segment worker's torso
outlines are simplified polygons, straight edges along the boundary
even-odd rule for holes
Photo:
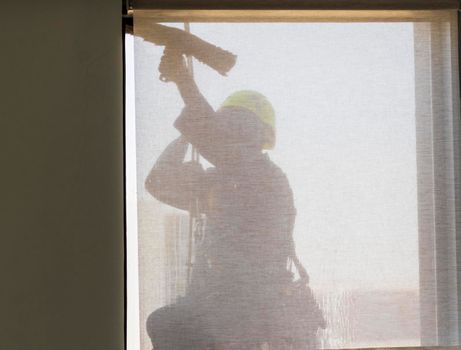
[[[205,234],[199,253],[207,256],[203,259],[209,272],[209,276],[213,276],[218,279],[217,284],[227,280],[230,284],[240,283],[247,284],[253,281],[260,285],[264,280],[271,281],[286,273],[286,262],[290,251],[291,233],[289,229],[290,216],[294,215],[291,191],[286,177],[280,169],[272,163],[268,157],[264,155],[248,167],[242,167],[229,172],[221,171],[215,168],[207,173],[207,190],[205,196],[207,204]]]

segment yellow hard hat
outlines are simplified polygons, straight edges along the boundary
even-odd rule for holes
[[[250,90],[241,90],[232,94],[225,100],[221,106],[221,108],[226,107],[237,107],[244,108],[254,113],[267,128],[267,132],[265,135],[265,140],[263,145],[263,149],[273,149],[275,145],[275,112],[271,104],[266,97],[258,92]]]

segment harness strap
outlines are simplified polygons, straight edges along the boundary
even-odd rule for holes
[[[299,260],[293,248],[292,256],[291,254],[290,258],[294,264],[300,277],[301,281],[305,282],[305,284],[308,284],[309,282],[309,276],[305,268]]]
[[[289,259],[293,262],[300,277],[300,280],[307,284],[309,283],[309,276],[305,268],[300,261],[296,253],[295,244],[293,235],[294,227],[294,223],[296,215],[296,210],[293,206],[292,210],[294,210],[289,223],[289,230],[288,232],[290,236],[290,246],[291,244]]]

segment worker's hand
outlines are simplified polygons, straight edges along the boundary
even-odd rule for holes
[[[190,77],[183,55],[181,53],[171,49],[166,48],[160,62],[158,69],[160,73],[160,80],[167,82],[172,81],[178,83],[185,80]]]

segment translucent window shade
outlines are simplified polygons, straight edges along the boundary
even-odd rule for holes
[[[137,233],[139,265],[137,273],[139,293],[139,326],[141,349],[170,350],[189,348],[351,348],[402,346],[459,345],[458,323],[456,235],[458,212],[459,102],[456,11],[186,11],[138,10],[134,12],[134,88],[136,117],[126,121],[137,129],[131,140],[137,146],[127,155],[136,165],[136,175],[127,180],[136,188],[137,218],[130,223]],[[182,70],[173,59],[162,58],[165,46],[153,44],[157,23],[192,34],[237,56],[235,65],[224,76],[208,65],[184,55],[184,64],[193,66],[193,78],[201,94],[197,96],[189,74],[177,75]],[[308,285],[294,266],[290,240],[291,231],[298,259],[309,275]],[[162,61],[164,77],[181,80],[178,84],[161,81],[158,68]],[[179,48],[180,36],[168,35],[169,47]],[[211,48],[205,60],[219,61],[220,55]],[[244,90],[241,94],[221,105],[234,92]],[[273,107],[276,122],[272,122],[269,105]],[[174,68],[165,75],[166,64]],[[290,220],[295,217],[294,226],[290,231]]]

